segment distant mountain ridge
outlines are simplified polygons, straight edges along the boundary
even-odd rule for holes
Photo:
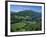
[[[28,15],[35,14],[39,14],[41,12],[37,12],[30,10],[23,10],[25,11],[14,12],[10,12],[12,13],[16,14],[14,13],[19,14],[20,12],[20,16],[22,14],[24,14],[24,15],[28,13]]]

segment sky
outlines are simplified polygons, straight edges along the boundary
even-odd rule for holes
[[[42,12],[42,7],[40,6],[34,6],[22,5],[10,5],[10,11],[15,12],[17,12],[27,10],[32,10],[38,12]]]

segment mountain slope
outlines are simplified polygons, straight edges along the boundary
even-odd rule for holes
[[[11,32],[22,31],[36,31],[41,30],[42,26],[41,25],[41,13],[32,11],[30,10],[23,10],[25,11],[15,12],[11,12]]]

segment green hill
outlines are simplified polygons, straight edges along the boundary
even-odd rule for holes
[[[41,13],[30,10],[23,10],[25,11],[15,12],[11,12],[11,32],[13,32],[20,31],[18,32],[23,31],[36,31],[41,30]]]

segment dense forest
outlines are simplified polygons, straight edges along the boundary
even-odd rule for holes
[[[42,22],[41,17],[41,13],[40,12],[36,12],[31,10],[26,10],[22,11],[16,12],[11,12],[11,18],[10,16],[11,20],[11,32],[15,32],[28,31],[37,31],[41,30],[41,20]]]

